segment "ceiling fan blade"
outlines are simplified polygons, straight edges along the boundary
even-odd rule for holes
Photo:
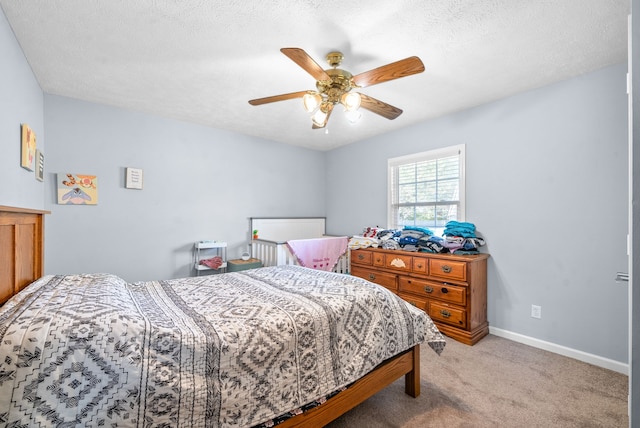
[[[250,104],[255,106],[269,103],[292,99],[295,98],[302,98],[308,91],[300,91],[298,92],[290,93],[273,96],[262,98],[251,100],[249,102]]]
[[[281,52],[283,53],[306,71],[317,80],[331,80],[331,78],[320,65],[315,62],[303,49],[297,48],[281,48]]]
[[[361,99],[361,103],[360,107],[366,109],[384,117],[388,119],[392,120],[396,118],[402,114],[403,110],[363,94],[360,94]]]
[[[391,63],[366,72],[361,73],[353,77],[353,82],[359,87],[365,87],[404,77],[423,72],[425,69],[424,65],[418,57],[414,56],[392,63]]]

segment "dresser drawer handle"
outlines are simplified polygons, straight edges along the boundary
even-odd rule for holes
[[[423,265],[421,264],[417,264],[417,269],[422,269]]]
[[[447,294],[448,293],[448,289],[446,287],[442,287],[441,289],[441,293],[443,294]]]
[[[433,292],[433,288],[430,286],[426,286],[425,285],[424,290],[427,293],[431,293]]]
[[[418,307],[417,303],[414,301],[408,301],[410,304],[416,307]]]
[[[450,273],[452,269],[451,267],[447,265],[442,265],[444,266],[441,266],[442,271],[445,273]]]
[[[364,255],[362,254],[358,254],[358,259],[360,260],[364,260]]]
[[[370,281],[374,281],[376,279],[376,275],[374,274],[369,274],[369,279]]]
[[[449,311],[445,310],[440,310],[440,314],[445,318],[449,318],[451,315],[451,313]]]

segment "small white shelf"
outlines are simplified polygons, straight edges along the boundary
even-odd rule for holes
[[[196,272],[196,277],[200,272],[207,271],[212,271],[221,273],[226,272],[227,264],[227,242],[205,241],[198,241],[194,243],[194,261],[193,265]],[[210,258],[218,256],[222,259],[222,264],[216,269],[200,264],[201,261]]]
[[[200,271],[215,270],[226,269],[227,266],[227,262],[223,262],[219,268],[218,269],[214,269],[209,267],[205,265],[201,265],[197,263],[195,265],[195,270]]]
[[[199,241],[195,243],[195,248],[198,249],[223,248],[227,248],[227,244],[226,242],[206,241]]]

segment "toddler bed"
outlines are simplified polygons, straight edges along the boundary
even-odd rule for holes
[[[0,308],[0,421],[13,426],[230,426],[247,427],[283,421],[280,426],[323,426],[404,375],[406,392],[414,397],[420,393],[419,350],[422,342],[440,354],[445,340],[428,316],[384,289],[360,278],[296,266],[278,266],[202,277],[130,283],[110,274],[49,275],[37,278]],[[13,252],[21,252],[21,240],[13,240]],[[26,243],[41,248],[42,241]]]
[[[348,237],[327,236],[325,232],[326,219],[322,217],[252,217],[250,221],[251,241],[250,241],[252,257],[262,260],[264,266],[299,265],[316,269],[333,271],[339,273],[349,273],[349,253],[347,249]]]

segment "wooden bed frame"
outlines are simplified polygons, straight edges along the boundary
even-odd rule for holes
[[[43,275],[44,259],[44,217],[49,211],[37,210],[0,206],[0,305],[29,284]],[[404,375],[405,379],[405,393],[416,398],[420,393],[420,344],[412,348],[384,362],[345,390],[335,395],[324,403],[301,414],[286,420],[277,426],[282,428],[293,427],[322,427],[358,405]]]
[[[322,427],[363,402],[405,374],[405,392],[412,397],[417,397],[420,393],[420,344],[412,348],[382,363],[375,369],[354,383],[347,389],[328,400],[324,403],[301,414],[291,418],[275,426],[279,428],[300,427]]]

